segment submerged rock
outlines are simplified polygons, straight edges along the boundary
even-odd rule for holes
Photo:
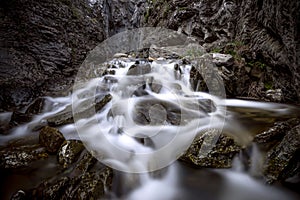
[[[133,65],[129,68],[129,69],[127,73],[127,75],[143,75],[151,72],[151,68],[150,64],[135,64]]]
[[[32,118],[32,115],[30,114],[20,112],[16,111],[14,111],[11,117],[11,119],[9,123],[9,124],[11,127],[15,126],[29,122]]]
[[[64,141],[65,139],[62,134],[58,129],[47,126],[40,131],[39,138],[39,142],[42,146],[46,147],[47,151],[51,153],[56,153]]]
[[[9,169],[14,169],[23,167],[27,167],[32,163],[37,160],[44,159],[48,157],[48,154],[45,148],[37,144],[35,145],[28,145],[24,146],[7,148],[1,151],[0,152],[0,168]]]
[[[206,144],[206,140],[205,137],[209,137],[209,132],[197,138],[193,141],[193,142],[189,148],[179,159],[179,160],[196,167],[200,167],[221,168],[227,168],[231,167],[233,157],[241,150],[241,147],[231,138],[227,136],[221,134],[216,144],[212,149],[207,155],[202,155],[200,154],[200,150],[203,146],[207,146],[209,147],[213,144]],[[210,139],[207,140],[210,141]]]
[[[67,140],[69,141],[65,141],[61,146],[58,152],[58,162],[65,168],[67,168],[70,164],[74,163],[84,148],[84,146],[81,141],[75,140]]]
[[[28,108],[27,108],[25,113],[28,114],[35,114],[33,115],[41,114],[43,111],[43,107],[44,109],[46,99],[44,98],[38,98],[31,104],[30,104]]]
[[[112,98],[113,97],[109,94],[107,94],[99,101],[90,105],[85,105],[80,108],[80,111],[75,113],[74,114],[70,107],[68,107],[64,110],[53,116],[48,118],[47,121],[50,126],[59,126],[74,123],[74,116],[72,115],[75,115],[75,117],[86,118],[93,116],[93,114],[94,114],[102,109]]]

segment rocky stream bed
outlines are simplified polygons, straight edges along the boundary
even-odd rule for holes
[[[128,1],[110,0],[87,1],[81,0],[43,0],[39,1],[23,0],[2,0],[0,4],[0,178],[0,199],[187,199],[258,199],[299,199],[300,170],[299,67],[300,2],[291,0],[281,2],[273,0],[244,0],[240,1],[224,0],[197,1],[185,0],[132,0]],[[125,30],[147,26],[168,28],[186,36],[195,38],[194,43],[200,46],[196,51],[184,51],[184,55],[169,52],[172,50],[153,46],[138,52],[119,52],[97,71],[99,77],[104,77],[105,83],[113,84],[119,81],[116,71],[126,65],[129,70],[126,76],[138,77],[149,74],[154,65],[170,65],[177,79],[181,79],[188,69],[190,89],[196,92],[210,92],[206,81],[213,78],[224,81],[225,99],[247,100],[246,106],[234,101],[228,101],[227,109],[228,113],[225,123],[228,128],[218,138],[215,145],[208,154],[201,154],[203,148],[209,147],[215,133],[211,131],[205,131],[194,138],[190,146],[182,155],[178,156],[178,162],[169,167],[140,176],[115,170],[96,159],[96,154],[88,148],[76,130],[74,123],[79,117],[88,118],[97,113],[101,113],[115,100],[107,85],[98,88],[101,94],[74,114],[71,102],[72,89],[78,70],[92,49],[101,42],[115,34]],[[137,105],[134,121],[141,126],[153,123],[165,123],[172,126],[184,125],[180,110],[174,104],[159,100],[150,112],[151,100]],[[160,93],[164,86],[148,80],[131,95],[135,97],[142,97]],[[204,113],[213,113],[217,107],[213,100],[201,99],[196,103],[199,110]],[[246,145],[237,137],[238,133],[231,133],[235,128],[243,134],[235,122],[242,125],[251,136]],[[206,67],[214,69],[216,77],[203,77],[201,73]],[[153,141],[140,137],[136,142],[145,147],[153,145]],[[177,82],[168,86],[180,93],[184,87]],[[195,55],[206,63],[200,67],[194,64],[193,59]],[[140,83],[140,77],[132,80]],[[261,105],[257,102],[271,103]],[[166,114],[162,120],[159,116]]]

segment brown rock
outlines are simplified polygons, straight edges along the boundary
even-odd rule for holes
[[[56,153],[65,139],[64,138],[62,134],[58,129],[47,126],[45,126],[40,132],[39,139],[39,143],[43,146],[45,146],[48,152],[52,153]]]

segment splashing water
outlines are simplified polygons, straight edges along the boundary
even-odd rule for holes
[[[253,138],[253,134],[245,129],[240,123],[244,117],[244,110],[248,115],[250,109],[256,120],[262,120],[267,116],[280,117],[291,116],[295,108],[286,105],[222,99],[206,93],[192,91],[189,81],[191,65],[180,65],[179,60],[156,61],[152,63],[142,62],[135,64],[128,59],[110,61],[109,66],[114,66],[112,74],[97,78],[76,89],[73,95],[73,109],[76,117],[76,112],[81,109],[82,103],[88,98],[93,101],[99,97],[103,98],[106,94],[112,94],[112,99],[101,111],[90,117],[82,119],[78,114],[76,126],[80,136],[89,150],[102,162],[117,170],[132,173],[142,173],[154,171],[167,166],[176,160],[188,147],[196,136],[202,134],[208,130],[216,130],[216,136],[209,146],[198,156],[203,156],[212,149],[221,132],[229,134],[243,145],[247,145]],[[179,172],[175,166],[171,165],[170,170],[165,177],[160,180],[154,179],[147,174],[139,175],[143,180],[140,187],[128,195],[128,199],[138,199],[142,197],[148,199],[176,199],[177,191],[176,180]],[[249,179],[254,188],[260,188],[260,184],[249,177],[241,174],[243,180]],[[237,177],[231,173],[225,173],[225,178],[230,182]],[[146,66],[150,69],[146,72],[136,70],[133,65],[142,68]],[[164,188],[163,192],[155,193],[160,187]],[[179,71],[173,68],[179,64]],[[91,97],[87,95],[87,89],[91,93]],[[264,117],[260,118],[258,113],[262,113]],[[225,118],[227,123],[224,123]]]
[[[26,136],[34,131],[36,127],[43,126],[49,117],[55,116],[62,111],[72,111],[75,122],[59,127],[66,139],[78,139],[82,140],[86,148],[100,161],[118,171],[124,172],[124,183],[116,183],[123,184],[137,177],[137,187],[132,190],[124,191],[121,197],[127,199],[187,199],[199,199],[198,195],[190,195],[200,189],[195,189],[190,193],[188,188],[183,184],[181,172],[198,178],[194,185],[206,186],[207,180],[201,180],[202,176],[191,172],[185,172],[184,167],[174,163],[190,145],[195,137],[208,132],[212,134],[201,148],[199,156],[206,156],[215,145],[221,133],[228,134],[243,146],[247,146],[261,127],[267,123],[271,123],[276,119],[294,116],[299,109],[287,105],[227,99],[221,98],[213,94],[197,92],[191,89],[190,77],[191,67],[200,63],[184,64],[180,60],[172,59],[165,60],[161,59],[151,62],[126,58],[120,58],[105,63],[95,70],[95,77],[87,80],[82,79],[75,84],[72,96],[57,98],[46,97],[49,104],[48,108],[41,114],[36,116],[32,121],[15,129],[8,135],[0,135],[0,141],[2,145],[13,139]],[[252,199],[267,199],[267,194],[274,191],[268,187],[263,186],[247,175],[237,172],[213,172],[223,178],[211,179],[221,184],[226,181],[227,187],[218,188],[218,197],[208,199],[230,199],[239,198],[248,192],[259,194],[251,195]],[[168,170],[163,176],[156,178],[150,173],[164,168]],[[274,196],[268,199],[280,199],[291,196],[275,192]],[[245,192],[234,195],[232,193],[233,188],[238,186]],[[106,67],[105,76],[99,77],[98,69]],[[1,119],[8,119],[9,113],[0,115]],[[243,180],[250,185],[242,185]],[[200,193],[200,198],[203,194],[205,200],[205,192]],[[117,198],[112,193],[112,199]],[[251,129],[248,127],[251,122]]]
[[[68,109],[72,104],[75,124],[70,124],[60,127],[66,138],[74,137],[75,127],[81,139],[94,156],[103,163],[120,171],[132,173],[143,173],[137,176],[140,186],[129,192],[124,192],[127,199],[138,199],[142,197],[146,199],[180,199],[179,195],[185,187],[178,182],[180,172],[182,167],[172,164],[189,146],[195,137],[209,130],[216,130],[216,140],[221,132],[234,136],[242,145],[246,145],[251,141],[253,134],[245,129],[241,124],[250,111],[257,121],[262,120],[266,117],[280,117],[291,116],[295,108],[286,105],[254,102],[239,100],[227,100],[205,93],[192,91],[189,80],[191,65],[182,65],[179,60],[156,61],[152,63],[140,60],[138,65],[132,59],[116,59],[105,64],[115,67],[109,69],[112,73],[91,80],[77,87],[72,96],[61,98],[47,98],[49,105],[43,114],[38,115],[30,122],[18,128],[11,134],[0,138],[2,144],[16,137],[23,136],[36,126],[41,125],[48,118],[63,110]],[[247,175],[236,172],[220,172],[221,176],[228,182],[229,188],[240,180],[251,182],[251,191],[260,191],[260,195],[264,196],[260,188],[264,187]],[[81,111],[102,100],[110,94],[112,99],[101,109],[87,115]],[[168,166],[170,165],[166,174],[160,178],[154,178],[148,173]],[[131,66],[142,67],[147,65],[148,71],[139,71]],[[204,156],[214,145],[216,141],[211,141],[211,145],[202,152]],[[230,198],[229,189],[223,195],[223,199]],[[124,183],[133,176],[126,174]],[[278,198],[274,196],[269,199],[279,199],[284,195],[280,193]],[[248,191],[247,186],[240,185],[244,190]],[[5,113],[2,118],[7,118],[9,113]],[[173,68],[179,65],[179,71]],[[153,192],[159,190],[164,187],[163,191]],[[261,112],[263,118],[258,117]]]

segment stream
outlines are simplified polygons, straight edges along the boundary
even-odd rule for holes
[[[156,58],[152,60],[119,55],[112,59],[101,64],[103,76],[97,76],[87,79],[83,76],[78,78],[70,95],[62,97],[44,97],[42,112],[36,115],[28,122],[15,127],[7,134],[0,134],[1,151],[10,145],[34,143],[38,140],[38,134],[42,126],[48,125],[57,127],[66,140],[80,140],[91,155],[104,165],[113,169],[112,187],[104,189],[106,195],[96,197],[102,199],[126,199],[130,200],[147,199],[151,200],[202,199],[220,200],[239,199],[247,200],[260,199],[272,200],[291,199],[299,199],[298,195],[280,186],[266,186],[261,179],[253,176],[252,172],[259,168],[259,160],[261,154],[252,143],[254,137],[262,130],[272,125],[275,121],[298,117],[299,108],[290,105],[222,98],[222,88],[215,92],[215,83],[211,82],[210,93],[198,91],[193,88],[198,86],[190,82],[190,76],[193,66],[200,63],[185,62],[180,58]],[[246,170],[242,161],[243,157],[235,156],[231,169],[213,169],[203,168],[197,169],[176,160],[188,149],[196,137],[201,137],[210,132],[210,137],[205,137],[205,145],[201,146],[198,157],[206,157],[212,151],[222,133],[231,137],[242,147],[250,149],[250,154],[252,165]],[[1,172],[2,180],[2,193],[6,199],[13,193],[20,189],[25,190],[36,187],[44,180],[58,176],[68,176],[73,178],[74,174],[70,168],[64,169],[57,163],[55,155],[51,155],[46,159],[35,162],[26,170]],[[0,113],[1,123],[8,123],[13,113]],[[95,173],[100,168],[95,167]]]

